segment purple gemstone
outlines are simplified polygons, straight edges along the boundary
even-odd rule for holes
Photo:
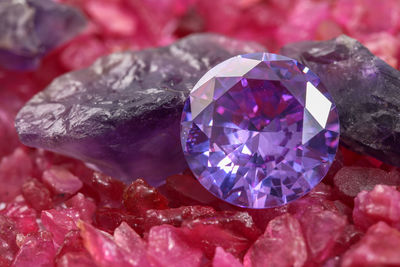
[[[200,183],[216,196],[235,205],[250,208],[267,208],[282,205],[299,198],[308,192],[320,182],[327,172],[335,156],[339,140],[339,122],[336,107],[329,94],[321,83],[319,78],[305,66],[292,59],[278,55],[266,53],[257,53],[233,57],[219,64],[206,73],[193,88],[185,105],[182,117],[181,142],[187,162]]]

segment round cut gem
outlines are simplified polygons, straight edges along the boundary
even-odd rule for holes
[[[251,208],[267,208],[282,205],[299,198],[304,195],[319,183],[327,172],[335,156],[339,140],[339,124],[337,111],[331,97],[317,76],[305,66],[292,59],[283,56],[267,53],[257,53],[237,56],[224,61],[207,72],[194,87],[184,107],[181,124],[181,141],[185,157],[191,169],[201,184],[216,196],[234,205]]]

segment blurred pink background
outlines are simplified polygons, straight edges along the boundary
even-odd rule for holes
[[[99,55],[112,51],[132,48],[136,49],[167,44],[178,38],[194,32],[214,32],[242,39],[257,41],[263,44],[271,51],[276,51],[286,43],[304,40],[318,40],[329,39],[343,33],[359,40],[393,66],[397,66],[398,48],[398,38],[400,22],[400,0],[395,0],[60,0],[66,3],[78,7],[83,10],[90,20],[91,24],[86,33],[66,47],[63,53],[63,63],[69,68],[75,68],[88,64]]]

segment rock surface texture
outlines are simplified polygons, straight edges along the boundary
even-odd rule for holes
[[[19,113],[16,120],[16,125],[21,141],[28,146],[39,147],[80,159],[92,165],[97,169],[126,181],[144,176],[151,185],[157,185],[163,181],[167,175],[182,171],[186,165],[179,142],[179,122],[184,102],[190,90],[201,76],[214,65],[234,55],[266,50],[261,46],[253,43],[237,41],[216,35],[203,34],[190,36],[170,46],[136,52],[116,53],[100,59],[89,68],[73,72],[56,79],[49,87],[31,99]]]
[[[2,0],[0,3],[0,66],[8,69],[17,70],[26,70],[35,69],[40,64],[40,59],[52,49],[75,36],[83,29],[86,24],[86,20],[82,13],[78,10],[68,6],[59,4],[49,0]]]
[[[307,66],[319,76],[329,90],[337,106],[341,125],[341,142],[355,151],[373,156],[387,163],[400,166],[400,121],[399,117],[400,107],[400,72],[372,54],[369,50],[357,41],[349,37],[343,35],[329,41],[315,42],[303,42],[286,45],[281,49],[281,53],[298,60]]]

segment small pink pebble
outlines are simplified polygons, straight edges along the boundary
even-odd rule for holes
[[[10,219],[2,215],[0,215],[0,266],[9,266],[13,260],[15,255],[18,251],[18,247],[16,241],[17,231],[16,231],[14,222]]]
[[[244,258],[244,267],[283,266],[294,266],[298,267],[303,266],[307,259],[307,249],[299,221],[289,214],[285,214],[270,221],[265,232],[253,245],[248,251]]]
[[[243,266],[237,258],[236,258],[231,254],[227,252],[222,248],[221,247],[217,247],[215,253],[215,255],[212,262],[213,266],[218,267],[243,267]]]
[[[394,186],[380,185],[376,185],[373,190],[369,192],[365,191],[360,192],[355,199],[355,206],[353,212],[353,217],[354,223],[363,229],[367,229],[372,225],[380,221],[383,221],[387,223],[391,226],[400,230],[400,193]]]
[[[48,232],[43,231],[30,234],[24,238],[22,245],[19,251],[16,256],[12,265],[14,267],[39,266],[54,266],[54,259],[56,255],[56,250],[53,244],[52,235]]]
[[[55,261],[57,267],[95,267],[97,266],[83,245],[83,241],[80,235],[80,230],[74,230],[76,231],[71,231],[67,234],[61,247],[58,249],[57,254]]]
[[[200,267],[204,256],[200,249],[190,247],[191,241],[184,234],[181,229],[168,225],[163,225],[159,226],[155,226],[150,230],[148,238],[148,255],[156,261],[156,266],[194,267]]]
[[[38,231],[39,228],[37,222],[37,211],[32,208],[28,206],[24,199],[22,195],[18,195],[13,201],[8,203],[4,209],[0,211],[0,214],[5,216],[11,219],[15,222],[16,229],[18,233],[27,234]]]
[[[157,189],[149,185],[142,179],[138,179],[133,182],[124,190],[123,197],[123,203],[126,209],[134,214],[146,214],[146,211],[152,209],[160,210],[168,208],[168,201],[163,195],[159,193]]]
[[[128,257],[128,261],[134,266],[143,267],[148,267],[152,266],[147,255],[147,250],[146,252],[147,245],[142,239],[127,223],[123,222],[120,226],[115,229],[114,234],[114,241],[120,248],[126,252],[126,257]]]
[[[36,210],[40,212],[40,211],[48,209],[51,209],[53,205],[52,201],[52,197],[50,192],[41,182],[36,179],[28,179],[22,186],[22,193],[27,203]]]
[[[96,209],[96,205],[94,201],[92,199],[85,197],[83,194],[79,193],[73,197],[66,201],[65,203],[67,207],[72,208],[78,211],[79,213],[80,219],[90,223],[92,222]]]
[[[379,222],[369,228],[365,236],[347,251],[342,258],[341,266],[344,267],[377,266],[400,266],[400,232],[395,229],[390,227],[385,222]]]
[[[66,235],[73,230],[78,230],[75,218],[63,210],[59,210],[51,209],[53,210],[42,211],[41,218],[43,226],[50,232],[52,233],[54,241],[57,245],[62,245]],[[77,213],[77,211],[74,212]]]
[[[335,245],[339,240],[343,234],[347,223],[346,217],[336,212],[325,210],[322,211],[309,209],[308,211],[303,214],[299,220],[301,224],[305,240],[308,245],[309,253],[309,258],[318,263],[322,263],[334,254]]]
[[[44,183],[48,185],[55,193],[62,194],[74,194],[81,189],[83,185],[80,179],[72,174],[67,169],[59,167],[53,167],[44,172],[42,178]]]
[[[183,206],[178,208],[173,208],[161,210],[148,210],[146,214],[145,219],[144,226],[145,230],[148,230],[154,226],[165,224],[168,224],[179,227],[186,220],[193,220],[197,218],[214,216],[215,212],[213,208],[205,206]]]
[[[83,221],[79,221],[78,225],[80,229],[84,245],[87,250],[96,264],[101,267],[115,266],[122,267],[133,267],[126,258],[124,251],[120,249],[114,241],[112,236],[108,234],[97,229],[91,225]]]

